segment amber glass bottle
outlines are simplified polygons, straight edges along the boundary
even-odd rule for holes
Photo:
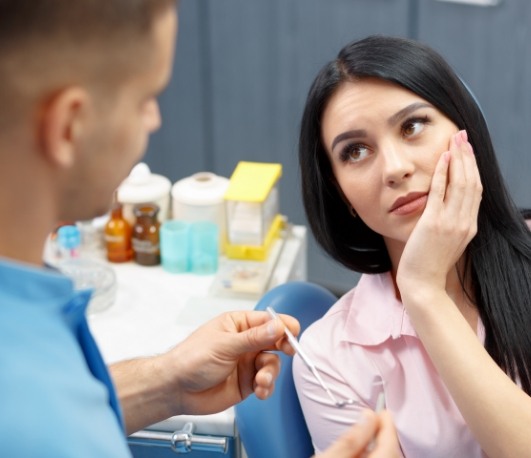
[[[136,221],[133,227],[132,243],[133,243],[134,260],[139,264],[148,266],[160,264],[160,224],[157,217],[160,208],[155,204],[148,203],[135,205],[133,211]]]
[[[104,233],[107,257],[109,261],[117,263],[131,261],[133,257],[132,242],[132,228],[128,221],[123,217],[122,204],[118,202],[115,202],[112,207],[110,219],[106,224],[104,229]]]

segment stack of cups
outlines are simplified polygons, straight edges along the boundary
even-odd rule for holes
[[[218,269],[219,246],[219,226],[215,223],[208,221],[189,222],[181,220],[168,220],[163,223],[160,229],[161,257],[162,266],[166,271],[174,273],[190,272],[203,275],[214,274]]]
[[[166,271],[174,273],[191,272],[197,274],[214,274],[218,268],[218,259],[223,250],[223,245],[225,226],[224,195],[228,187],[229,180],[209,172],[200,172],[178,181],[171,188],[172,204],[172,219],[166,221],[161,225],[160,232],[161,264]]]

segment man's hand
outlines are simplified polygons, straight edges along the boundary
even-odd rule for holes
[[[259,311],[225,313],[204,324],[178,345],[164,354],[148,358],[139,358],[114,364],[110,368],[121,404],[128,434],[154,423],[179,414],[207,414],[219,412],[241,401],[254,392],[260,400],[269,397],[274,389],[274,382],[280,370],[280,358],[271,350],[280,350],[292,356],[293,350],[285,338],[284,329],[286,325],[294,335],[298,335],[300,328],[297,319],[281,314],[282,320],[272,320],[268,313]]]
[[[161,357],[162,367],[169,386],[173,386],[176,404],[176,414],[203,414],[219,412],[241,401],[254,392],[258,398],[264,399],[270,396],[274,387],[274,382],[280,370],[280,361],[278,356],[267,350],[281,350],[288,354],[294,354],[292,348],[284,337],[284,327],[288,326],[295,335],[299,334],[300,324],[292,317],[282,315],[282,321],[272,320],[266,312],[254,311],[226,313],[208,322],[199,328],[184,341]]]

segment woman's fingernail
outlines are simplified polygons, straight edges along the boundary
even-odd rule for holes
[[[461,131],[458,132],[458,133],[454,135],[454,140],[457,147],[461,147],[461,146],[463,142],[461,134]]]
[[[463,143],[469,142],[468,141],[468,137],[467,132],[466,130],[462,130],[461,132],[460,130],[460,135]]]

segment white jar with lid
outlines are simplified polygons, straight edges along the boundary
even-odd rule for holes
[[[131,171],[128,177],[122,182],[117,191],[117,200],[123,204],[123,216],[133,225],[135,221],[133,213],[133,208],[136,204],[149,203],[154,203],[158,205],[160,209],[158,214],[158,218],[161,223],[169,218],[171,182],[168,178],[162,175],[152,173],[148,165],[141,162],[136,165]]]
[[[226,230],[225,225],[225,219],[224,196],[229,184],[229,180],[210,172],[200,172],[176,182],[173,186],[171,191],[172,201],[172,218],[187,221],[210,221],[218,224],[220,231],[220,247],[222,248],[224,243]]]

